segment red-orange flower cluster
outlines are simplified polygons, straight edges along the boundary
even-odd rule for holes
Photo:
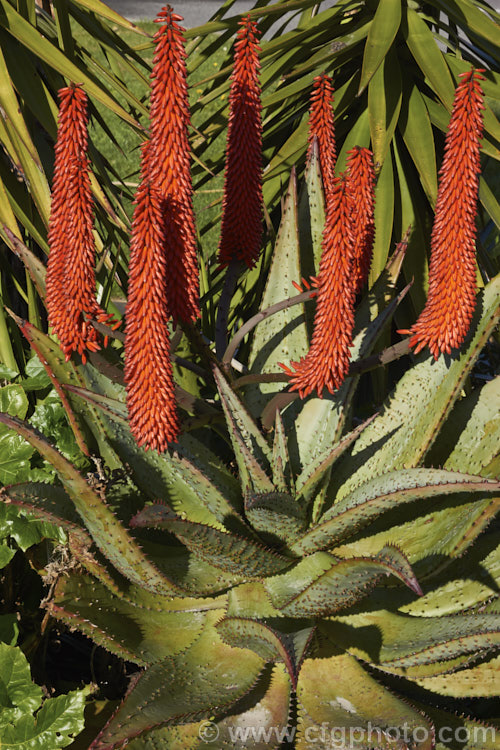
[[[111,317],[96,302],[95,259],[95,245],[93,233],[93,207],[87,153],[87,96],[80,87],[73,85],[59,90],[60,103],[51,208],[48,237],[50,251],[47,268],[46,285],[46,301],[50,326],[57,336],[67,361],[76,350],[86,362],[86,352],[100,349],[99,335],[88,319],[93,319],[99,322],[109,322]]]
[[[431,240],[431,257],[429,275],[429,291],[426,304],[417,321],[410,331],[400,331],[411,334],[410,346],[415,348],[415,354],[427,346],[436,360],[441,352],[449,353],[463,342],[469,328],[475,307],[476,281],[475,256],[475,222],[480,166],[480,143],[483,127],[483,94],[480,83],[483,78],[480,71],[475,69],[461,75],[461,80],[456,90],[453,108],[445,144],[445,153],[441,169],[434,223]]]
[[[310,350],[299,362],[291,362],[291,368],[281,365],[290,377],[291,390],[298,390],[301,398],[315,390],[320,397],[325,387],[332,393],[340,387],[348,371],[354,321],[354,289],[352,273],[354,242],[351,219],[353,210],[353,200],[349,181],[345,176],[335,182],[327,206],[325,227],[323,235],[322,252],[319,273],[315,282],[318,292],[313,335]]]
[[[155,34],[155,52],[153,63],[150,112],[151,128],[147,159],[143,160],[143,174],[157,189],[161,197],[161,208],[169,231],[164,233],[164,252],[168,259],[170,281],[168,287],[168,304],[170,313],[175,323],[179,320],[192,323],[199,315],[199,290],[196,231],[192,200],[192,186],[190,170],[190,149],[188,134],[190,120],[183,29],[178,22],[183,20],[168,4],[159,12],[156,22],[161,25]]]
[[[261,104],[259,77],[259,33],[255,22],[247,16],[241,20],[235,45],[234,63],[229,100],[229,119],[226,154],[226,164],[221,233],[219,245],[219,263],[226,266],[233,258],[242,261],[250,268],[257,262],[261,246],[263,201],[262,196],[262,137]]]
[[[352,229],[354,238],[353,281],[355,294],[359,293],[367,280],[370,268],[373,250],[373,242],[375,233],[374,214],[374,196],[375,174],[373,164],[372,152],[368,148],[355,147],[348,152],[347,166],[351,190],[353,197]]]
[[[139,446],[165,451],[169,443],[176,440],[179,430],[179,423],[175,403],[168,323],[170,316],[167,301],[167,288],[170,284],[170,271],[165,253],[165,226],[160,195],[148,182],[143,182],[136,195],[136,207],[133,215],[128,294],[126,310],[125,377],[130,428]]]
[[[308,143],[309,143],[307,159],[310,159],[314,141],[317,139],[318,146],[320,167],[326,199],[328,199],[334,187],[335,177],[336,151],[333,103],[333,84],[331,78],[324,73],[314,79],[311,100],[309,120]]]

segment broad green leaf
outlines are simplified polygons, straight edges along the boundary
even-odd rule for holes
[[[10,614],[4,614],[0,615],[0,642],[13,646],[17,643],[19,633],[19,629],[17,621],[17,613],[12,613]],[[0,545],[0,551],[2,548]]]
[[[279,410],[276,410],[274,433],[272,462],[273,484],[279,492],[290,492],[295,493],[295,484],[293,474],[291,467],[286,436],[282,419]]]
[[[254,331],[249,359],[249,371],[258,373],[279,372],[279,363],[291,360],[298,361],[308,350],[308,340],[304,305],[294,305],[266,318],[257,325]],[[276,303],[297,294],[292,282],[301,283],[301,264],[299,244],[298,221],[297,190],[295,170],[293,170],[286,196],[280,225],[260,309],[264,310]],[[246,388],[246,399],[254,414],[260,414],[267,399],[283,388],[280,383],[263,383],[258,385],[252,385]]]
[[[256,681],[264,665],[263,660],[251,651],[230,647],[221,640],[214,627],[218,614],[210,613],[207,617],[207,624],[200,638],[183,654],[166,659],[143,672],[132,682],[128,695],[108,724],[102,731],[94,743],[94,750],[100,750],[121,743],[125,740],[154,727],[181,719],[184,723],[190,718],[211,717],[215,706],[221,713],[248,693]]]
[[[337,542],[350,536],[388,510],[419,499],[465,493],[474,494],[493,494],[500,493],[500,482],[484,480],[480,477],[443,470],[417,468],[390,472],[367,481],[331,507],[320,519],[318,525],[314,526],[291,547],[294,552],[301,555],[308,554],[333,546]]]
[[[379,0],[373,20],[369,30],[363,57],[361,77],[358,91],[358,95],[363,91],[388,53],[394,41],[401,22],[401,0]]]
[[[34,452],[30,445],[20,436],[14,433],[4,425],[0,423],[0,485],[7,485],[28,478],[31,466],[30,459]],[[21,385],[11,384],[0,388],[0,412],[24,418],[28,409],[28,401],[25,393]]]
[[[396,53],[391,49],[385,57],[369,83],[368,88],[368,109],[371,139],[371,146],[376,173],[378,173],[384,164],[394,133],[401,109],[402,95],[401,71]]]
[[[379,747],[394,750],[400,745],[400,740],[395,738],[395,730],[406,731],[409,738],[413,731],[425,727],[427,731],[427,740],[421,741],[421,732],[419,736],[419,750],[432,750],[432,726],[420,712],[379,684],[354,657],[346,653],[339,653],[335,646],[330,647],[326,644],[315,658],[306,659],[299,675],[297,694],[301,719],[296,750],[307,750],[311,745],[311,741],[324,739],[328,744],[321,743],[324,747],[351,746],[364,750]]]
[[[401,109],[401,115],[399,119],[399,126],[407,148],[417,168],[425,191],[432,205],[435,205],[437,197],[437,178],[436,157],[434,145],[434,136],[428,112],[422,97],[416,85],[411,83],[403,85],[403,103]]]
[[[342,498],[365,481],[388,471],[417,466],[428,451],[460,391],[462,384],[489,336],[499,321],[500,276],[490,282],[478,296],[476,314],[469,334],[462,348],[462,353],[451,359],[441,355],[436,362],[431,356],[420,355],[415,366],[408,370],[400,380],[381,415],[364,431],[355,444],[349,464],[340,468],[338,477],[339,485],[338,499]]]
[[[0,643],[0,704],[2,709],[15,708],[19,711],[18,716],[38,710],[42,702],[42,689],[31,681],[30,667],[23,653],[19,648]],[[3,740],[3,723],[0,718],[0,736]]]

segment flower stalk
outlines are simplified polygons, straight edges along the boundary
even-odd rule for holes
[[[375,232],[374,215],[374,197],[375,175],[372,152],[368,148],[355,147],[348,152],[347,167],[353,200],[353,211],[351,220],[354,244],[352,272],[355,296],[361,291],[368,278],[372,257]]]
[[[336,148],[334,118],[333,103],[334,95],[332,79],[324,73],[314,79],[311,99],[309,120],[308,143],[307,160],[310,160],[315,139],[318,143],[319,163],[326,200],[328,200],[332,192],[335,182]]]
[[[60,103],[50,218],[48,237],[50,251],[47,268],[46,287],[46,299],[49,323],[57,336],[67,361],[73,352],[78,352],[85,364],[87,353],[100,350],[100,337],[90,320],[108,324],[111,316],[98,305],[96,298],[95,261],[95,244],[93,232],[93,204],[89,172],[90,167],[87,155],[87,95],[78,85],[72,85],[59,90]]]
[[[146,180],[137,191],[132,226],[132,235],[129,270],[129,283],[126,313],[125,364],[124,374],[127,392],[127,402],[130,429],[138,444],[146,449],[166,450],[168,443],[175,441],[180,428],[175,401],[173,374],[170,353],[169,312],[167,290],[170,283],[170,271],[164,251],[165,241],[165,227],[160,193]]]
[[[314,282],[317,292],[317,300],[311,346],[306,356],[298,362],[291,362],[291,366],[280,365],[290,377],[291,391],[298,390],[301,399],[315,391],[321,399],[325,387],[331,394],[340,387],[348,372],[354,322],[354,287],[352,273],[354,242],[351,220],[353,209],[353,201],[349,179],[343,175],[334,184],[327,208],[319,273]]]
[[[218,260],[225,267],[232,260],[242,261],[249,267],[253,267],[257,261],[261,249],[263,204],[262,191],[262,141],[261,96],[259,77],[259,34],[256,23],[248,15],[240,21],[235,48],[234,61],[229,99],[229,117],[226,154],[226,162],[221,231]]]
[[[460,82],[456,90],[453,107],[445,144],[445,153],[441,168],[434,223],[431,238],[431,256],[429,274],[429,290],[426,304],[417,321],[409,331],[399,331],[411,334],[410,345],[417,353],[427,346],[436,360],[441,352],[451,353],[452,349],[460,346],[468,332],[476,304],[476,250],[475,246],[476,228],[475,222],[480,168],[480,144],[483,128],[483,94],[480,83],[483,78],[480,70],[472,70],[460,75]]]
[[[170,282],[168,286],[168,306],[175,325],[179,321],[194,322],[199,316],[199,286],[196,231],[192,199],[192,186],[190,168],[190,147],[188,135],[190,120],[187,83],[186,54],[184,46],[184,29],[179,24],[183,17],[175,13],[168,4],[158,14],[155,22],[160,25],[154,36],[155,42],[155,53],[153,61],[150,114],[150,142],[143,160],[143,174],[159,192],[165,230],[163,234],[163,252],[168,259]]]

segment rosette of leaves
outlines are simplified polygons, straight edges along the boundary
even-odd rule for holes
[[[117,748],[279,747],[288,728],[296,748],[331,747],[336,736],[318,734],[323,727],[354,732],[360,748],[373,748],[372,728],[378,729],[377,747],[401,747],[394,731],[406,732],[408,747],[454,749],[453,732],[439,732],[443,727],[468,731],[470,748],[495,748],[493,726],[464,716],[463,698],[494,696],[500,625],[497,596],[499,575],[498,532],[488,528],[499,507],[498,457],[500,380],[463,394],[468,375],[499,320],[500,278],[492,280],[481,293],[473,326],[460,354],[435,361],[421,354],[397,381],[378,412],[363,422],[357,418],[360,372],[390,357],[372,353],[399,300],[393,296],[406,242],[400,244],[370,295],[358,308],[350,376],[334,396],[301,400],[281,390],[276,363],[304,355],[308,339],[308,291],[296,296],[292,282],[300,278],[302,259],[318,252],[321,194],[317,164],[313,157],[300,200],[292,176],[259,313],[234,335],[220,364],[193,331],[189,332],[200,356],[195,374],[201,383],[195,398],[183,389],[189,381],[180,379],[177,394],[185,416],[183,433],[171,451],[162,455],[138,449],[128,429],[121,369],[116,349],[93,355],[85,366],[64,359],[56,344],[26,320],[18,323],[61,391],[77,439],[102,460],[100,473],[84,475],[28,422],[2,413],[0,421],[26,439],[58,472],[59,486],[26,481],[3,489],[4,500],[65,528],[76,564],[57,581],[46,611],[138,667],[122,704],[92,743],[93,750]],[[236,358],[245,334],[251,337],[245,375],[238,375]],[[269,732],[261,737],[244,733],[251,727]],[[214,724],[211,737],[201,730],[208,719]]]

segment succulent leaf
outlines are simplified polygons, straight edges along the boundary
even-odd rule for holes
[[[446,675],[439,675],[414,679],[416,683],[427,690],[443,695],[459,698],[486,697],[496,698],[498,694],[498,676],[500,668],[500,655],[489,660],[465,670],[454,672],[452,680]]]
[[[262,538],[270,541],[274,537],[282,541],[287,545],[303,533],[306,527],[306,514],[305,507],[298,502],[296,497],[285,492],[275,492],[247,496],[245,504],[246,517],[254,529],[261,533]]]
[[[173,513],[169,513],[165,505],[166,514],[160,520],[154,519],[155,525],[159,528],[163,528],[176,535],[190,551],[212,565],[232,574],[252,578],[257,578],[268,575],[273,575],[285,567],[290,565],[292,561],[260,545],[234,533],[225,533],[216,528],[183,520],[178,517]],[[149,526],[151,521],[147,508],[134,518],[134,526],[142,526],[144,521]]]
[[[396,697],[376,682],[351,655],[324,646],[316,658],[306,658],[298,678],[297,696],[301,708],[297,750],[306,750],[310,745],[311,738],[321,743],[319,747],[353,746],[368,750],[374,747],[395,750],[401,746],[399,739],[395,739],[388,728],[406,728],[410,738],[415,728],[425,726],[428,730],[428,741],[419,744],[419,750],[432,750],[432,725],[416,710],[404,701]]]
[[[314,626],[310,625],[299,630],[299,623],[294,624],[294,632],[286,632],[279,630],[267,623],[248,618],[234,617],[226,617],[217,624],[217,629],[220,635],[227,644],[243,648],[249,648],[260,656],[266,661],[282,661],[289,675],[293,688],[296,688],[299,667],[308,644],[314,632]]]
[[[214,709],[221,712],[233,705],[252,689],[264,665],[263,660],[251,651],[230,647],[221,640],[214,627],[217,613],[209,613],[204,632],[184,654],[168,658],[150,667],[139,675],[119,708],[110,721],[91,746],[91,750],[107,750],[118,746],[126,740],[154,727],[177,721],[185,722],[190,719],[213,716]]]
[[[59,578],[53,599],[46,606],[47,611],[57,619],[64,621],[84,632],[106,648],[119,656],[142,666],[154,663],[187,649],[201,633],[205,623],[206,614],[210,607],[220,609],[225,605],[221,600],[167,599],[158,594],[152,594],[148,597],[140,597],[136,591],[129,593],[128,598],[118,595],[88,576],[70,573]]]
[[[288,572],[269,579],[264,583],[273,604],[285,614],[296,617],[320,616],[330,614],[359,600],[379,581],[382,575],[393,574],[419,595],[421,590],[406,557],[395,547],[386,546],[373,558],[364,557],[339,560],[325,552],[318,552],[302,560]]]
[[[330,508],[321,518],[318,524],[310,529],[304,536],[293,545],[293,550],[298,554],[307,554],[331,547],[336,543],[348,537],[386,511],[421,498],[462,493],[474,494],[476,493],[487,494],[500,492],[500,483],[492,480],[483,480],[479,477],[444,470],[417,468],[391,472],[367,481]]]
[[[450,409],[458,396],[463,382],[488,337],[494,329],[500,317],[498,302],[500,294],[500,276],[492,280],[481,293],[477,308],[483,311],[482,318],[478,315],[464,346],[463,352],[452,359],[443,355],[435,362],[432,357],[420,358],[415,366],[405,373],[390,398],[387,406],[377,419],[364,431],[354,446],[350,460],[340,471],[336,480],[339,500],[366,480],[391,470],[414,467],[420,462],[429,449]]]
[[[0,414],[0,421],[20,434],[48,461],[54,466],[74,505],[99,549],[123,575],[140,585],[167,594],[175,591],[175,587],[163,576],[147,558],[137,543],[115,517],[103,499],[76,470],[56,449],[28,424],[4,414]]]
[[[301,272],[299,278],[315,276],[319,269],[323,231],[325,223],[325,200],[319,160],[318,145],[316,138],[311,146],[298,201],[298,220],[299,240],[301,255]]]
[[[291,468],[286,436],[282,419],[279,410],[276,410],[275,420],[272,463],[273,484],[279,492],[295,491],[295,484],[293,474]]]
[[[307,352],[308,340],[304,304],[288,307],[261,321],[254,330],[249,360],[249,371],[259,373],[278,372],[278,363],[292,359],[298,360]],[[263,310],[288,297],[292,297],[297,293],[292,282],[301,280],[301,271],[298,226],[297,187],[295,170],[292,170],[270,268],[260,308]],[[282,386],[275,383],[265,383],[258,385],[251,385],[246,387],[246,400],[253,413],[260,414],[269,396],[278,392]]]

